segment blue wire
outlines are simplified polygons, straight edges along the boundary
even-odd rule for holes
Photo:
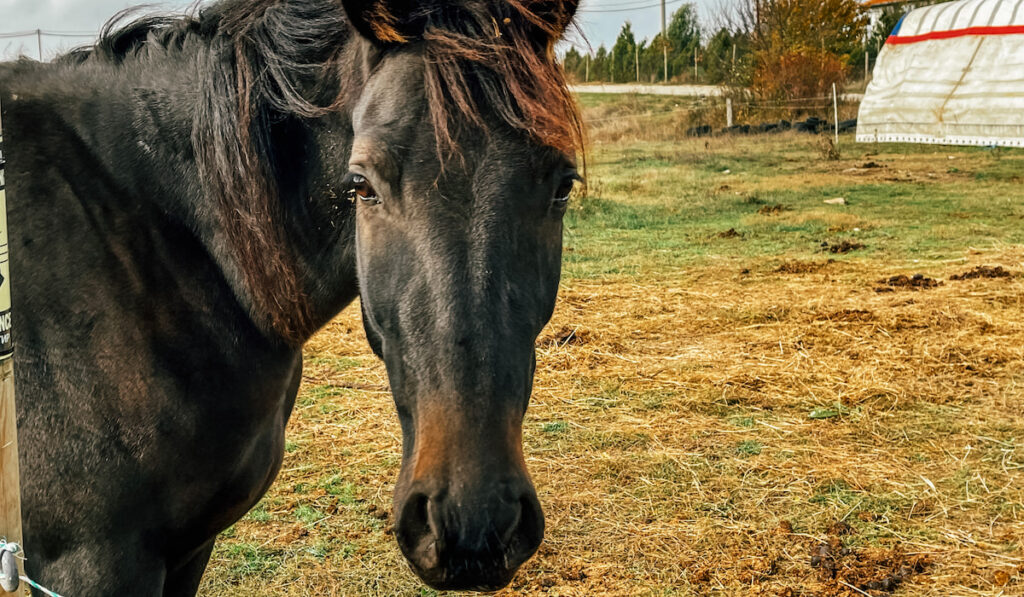
[[[20,576],[18,578],[37,590],[42,592],[49,597],[62,597],[61,595],[46,588],[26,576]],[[13,554],[18,554],[21,550],[20,546],[16,543],[8,543],[0,538],[0,552],[7,551],[11,552]]]

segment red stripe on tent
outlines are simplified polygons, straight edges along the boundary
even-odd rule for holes
[[[937,31],[919,35],[907,36],[890,36],[885,43],[892,45],[911,44],[930,40],[947,39],[968,36],[988,36],[1003,35],[1024,34],[1024,25],[1017,25],[1013,26],[982,26],[946,31]]]

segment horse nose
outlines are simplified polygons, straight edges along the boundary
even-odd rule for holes
[[[417,574],[430,586],[439,590],[464,590],[493,591],[506,586],[511,580],[519,566],[533,555],[541,543],[544,529],[543,513],[533,488],[527,483],[506,484],[502,490],[486,492],[473,498],[448,491],[430,492],[415,488],[397,509],[395,534],[401,549]]]

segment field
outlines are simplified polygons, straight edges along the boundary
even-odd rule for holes
[[[739,138],[681,139],[689,115],[672,109],[672,98],[586,97],[583,102],[591,125],[587,196],[577,198],[567,219],[565,265],[559,307],[538,343],[537,385],[525,426],[526,455],[548,519],[545,544],[502,595],[1024,595],[1024,301],[1024,154],[1018,151],[856,144],[845,135],[836,149],[820,138],[793,134]],[[355,307],[349,309],[308,344],[305,379],[290,428],[283,471],[266,498],[220,540],[200,592],[211,596],[434,595],[409,572],[390,533],[390,499],[399,464],[399,430],[381,364],[369,353]]]

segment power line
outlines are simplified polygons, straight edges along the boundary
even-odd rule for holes
[[[623,8],[638,5],[643,5],[650,4],[653,0],[623,0],[625,1],[599,4],[580,9],[584,11],[599,10],[603,10],[615,8]]]
[[[606,13],[627,12],[631,11],[658,7],[662,6],[662,3],[657,3],[653,4],[650,4],[628,8],[600,9],[581,9],[579,12],[590,14],[593,13]],[[686,0],[671,0],[665,3],[665,5],[675,5]]]
[[[45,37],[76,37],[80,38],[89,37],[97,37],[99,33],[95,32],[63,31],[41,30],[30,30],[32,31],[10,32],[0,32],[0,38],[6,38],[29,37],[41,35]]]
[[[47,32],[43,31],[41,35],[48,37],[80,38],[89,38],[98,37],[99,33],[69,33]]]

